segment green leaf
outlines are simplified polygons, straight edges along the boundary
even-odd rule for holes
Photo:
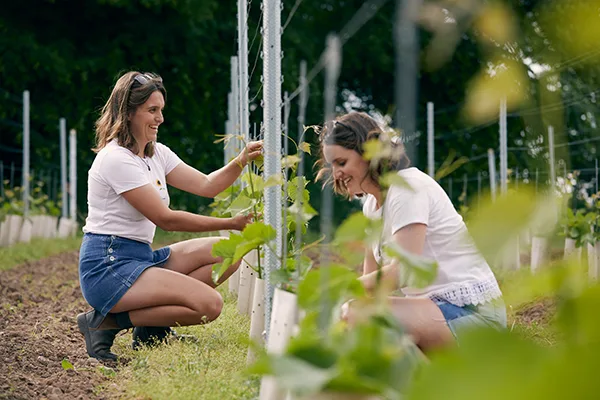
[[[298,197],[299,188],[300,184],[302,187],[301,194],[303,198],[303,203],[309,203],[310,197],[309,191],[305,189],[306,186],[309,181],[306,180],[302,177],[296,177],[288,182],[287,189],[287,194],[289,198],[292,202],[296,202]]]
[[[227,270],[233,263],[233,261],[231,257],[226,257],[228,258],[223,258],[222,262],[213,264],[212,268],[212,272],[211,276],[213,280],[213,282],[218,282],[223,275]]]
[[[335,232],[334,240],[341,243],[351,241],[361,241],[365,239],[366,235],[366,230],[370,223],[369,219],[361,212],[356,212],[345,219]]]
[[[303,309],[310,310],[318,309],[321,305],[322,296],[325,292],[329,299],[329,304],[337,303],[347,296],[357,297],[364,295],[364,287],[358,280],[358,275],[346,267],[340,265],[333,264],[329,265],[321,265],[319,269],[314,269],[308,272],[305,278],[300,284],[298,290],[298,303]],[[322,282],[324,273],[327,278],[327,282]],[[322,287],[325,283],[326,287]]]
[[[299,147],[299,151],[300,150],[306,153],[311,154],[311,150],[310,145],[308,142],[302,142]]]
[[[330,370],[316,367],[302,360],[285,355],[266,354],[260,356],[256,362],[248,368],[247,372],[251,374],[266,375],[274,376],[278,384],[282,389],[286,389],[298,394],[310,394],[318,392],[333,376],[334,372]]]
[[[323,338],[309,333],[309,335],[305,335],[301,340],[291,340],[287,350],[287,355],[292,356],[318,368],[326,369],[334,367],[338,357],[334,349],[329,346],[329,342],[325,342]]]
[[[229,188],[224,191],[216,195],[214,198],[215,201],[227,201],[231,199],[232,195],[232,190]]]
[[[436,170],[435,174],[434,179],[438,181],[445,177],[449,175],[468,162],[468,158],[464,157],[461,157],[455,160],[454,161],[455,154],[455,150],[450,150],[448,157],[444,161],[440,167]]]
[[[313,266],[313,260],[309,257],[305,255],[301,255],[303,256],[300,256],[298,265],[296,264],[296,260],[294,257],[292,265],[291,263],[292,267],[299,272],[301,277],[304,277]]]
[[[283,176],[280,174],[276,174],[268,177],[267,180],[264,185],[264,188],[281,185],[283,184]]]
[[[447,398],[450,392],[453,398],[464,400],[475,400],[575,398],[581,398],[572,391],[578,386],[575,382],[582,383],[583,376],[586,372],[585,364],[564,360],[561,369],[562,373],[551,373],[555,370],[557,350],[550,347],[541,347],[507,331],[499,332],[492,329],[479,329],[469,332],[464,332],[461,341],[461,345],[436,356],[431,363],[420,371],[419,378],[406,394],[408,400]],[[580,378],[571,378],[577,374]]]
[[[259,155],[257,158],[252,161],[254,164],[258,169],[262,169],[262,168],[264,164],[264,157],[263,155]]]
[[[579,230],[575,228],[571,228],[569,232],[569,237],[573,239],[578,239],[580,235],[580,231]]]
[[[412,188],[405,179],[398,175],[398,172],[389,172],[380,177],[380,182],[383,186],[387,187],[396,186],[410,189],[413,192]]]
[[[361,212],[356,212],[348,217],[338,228],[335,233],[334,240],[337,244],[358,241],[365,241],[370,242],[379,238],[382,227],[381,220],[372,220],[367,217]]]
[[[297,187],[301,185],[304,189],[310,181],[311,180],[307,180],[306,177],[302,176],[299,177],[297,176],[292,179],[289,182],[290,185],[295,185],[293,186]]]
[[[437,263],[430,259],[408,252],[395,242],[393,242],[383,246],[384,252],[390,257],[394,258],[400,262],[398,269],[400,286],[406,286],[420,288],[427,286],[433,282],[437,274]]]
[[[64,370],[74,370],[74,367],[72,363],[66,359],[64,359],[61,361],[61,365],[63,369]]]
[[[272,240],[276,238],[276,230],[271,226],[262,222],[258,221],[253,223],[246,226],[242,232],[242,236],[243,236],[245,240],[251,240],[255,238],[259,238],[265,243]]]
[[[343,393],[357,395],[357,394],[374,395],[382,394],[391,392],[391,391],[386,384],[382,382],[382,377],[375,377],[365,376],[359,373],[350,366],[349,366],[336,376],[327,384],[326,389],[337,393]],[[390,394],[394,397],[386,396],[386,399],[399,399],[396,394]],[[379,365],[375,364],[373,366],[377,367]]]
[[[244,241],[244,238],[239,234],[231,233],[229,237],[221,240],[212,245],[211,255],[214,257],[232,258],[238,245]]]
[[[276,372],[275,377],[279,385],[284,388],[296,393],[305,395],[318,392],[335,374],[334,370],[318,368],[302,360],[285,356],[275,357],[272,361],[272,367]]]
[[[221,257],[222,261],[213,265],[212,272],[213,280],[217,281],[222,275],[232,264],[237,262],[249,252],[272,240],[276,237],[276,232],[272,227],[261,222],[255,222],[246,226],[243,231],[239,234],[232,233],[229,238],[218,241],[213,245],[211,253],[214,257]]]
[[[251,172],[246,172],[241,178],[242,182],[246,183],[250,190],[252,190],[256,193],[260,193],[264,192],[265,185],[264,181],[262,177],[256,174]]]
[[[260,238],[254,238],[256,239],[246,240],[237,246],[232,261],[236,262],[239,260],[251,251],[256,249],[260,247],[260,246],[266,242]]]
[[[507,244],[524,231],[527,227],[531,226],[534,235],[548,232],[555,223],[558,215],[555,204],[552,199],[544,196],[538,196],[532,190],[522,189],[518,191],[510,192],[497,198],[495,202],[487,201],[482,202],[482,205],[469,224],[469,230],[477,246],[484,257],[489,261],[496,260]],[[463,240],[470,240],[466,236]]]
[[[113,368],[107,367],[103,365],[99,365],[98,368],[98,369],[104,376],[111,377],[111,378],[116,376],[116,372]]]
[[[233,200],[233,201],[227,209],[233,215],[243,214],[250,212],[257,203],[257,200],[249,197],[241,193],[237,198]]]
[[[298,164],[300,162],[300,158],[296,155],[287,155],[282,158],[281,163],[282,168],[291,168]]]
[[[289,235],[295,237],[297,222],[296,220],[296,216],[292,214],[288,213],[287,216],[287,231]],[[300,226],[300,228],[303,236],[307,231],[307,223],[305,223],[301,221]]]
[[[364,143],[363,146],[364,150],[363,157],[366,160],[376,160],[383,151],[383,143],[376,139],[371,139]]]
[[[241,233],[242,241],[236,243],[236,247],[232,257],[232,262],[236,262],[251,251],[276,238],[276,231],[271,226],[258,221],[251,224],[247,225]]]
[[[307,202],[302,204],[302,209],[300,212],[300,205],[297,201],[291,205],[288,209],[289,214],[295,218],[299,216],[302,222],[307,222],[311,220],[315,216],[319,213]]]
[[[271,271],[270,277],[271,281],[271,284],[277,287],[283,284],[287,284],[290,282],[292,275],[289,269],[276,269]]]

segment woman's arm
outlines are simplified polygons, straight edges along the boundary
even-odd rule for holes
[[[363,275],[366,275],[372,272],[377,271],[377,263],[373,253],[372,247],[370,246],[369,246],[365,248],[365,254],[363,266]]]
[[[426,228],[425,224],[416,223],[410,224],[398,230],[393,236],[396,243],[408,252],[419,255],[422,254],[425,242]],[[398,269],[399,265],[397,261],[393,262],[382,267],[382,282],[391,290],[396,290],[399,285],[399,273]],[[366,274],[359,278],[362,282],[365,288],[369,291],[374,290],[377,284],[377,276],[378,272],[375,268],[375,270]],[[365,257],[365,269],[367,260]]]
[[[251,220],[253,216],[245,216],[241,215],[231,218],[217,218],[204,216],[182,211],[175,211],[168,208],[162,201],[156,190],[149,184],[142,186],[122,193],[123,197],[137,210],[157,226],[166,231],[199,232],[206,232],[231,229],[236,230],[242,230]]]
[[[249,161],[256,159],[261,154],[262,146],[262,141],[248,143],[245,149],[233,160],[223,167],[207,175],[184,163],[181,163],[170,172],[166,177],[167,183],[176,188],[199,196],[212,198],[226,189],[231,186],[240,175],[243,169]]]

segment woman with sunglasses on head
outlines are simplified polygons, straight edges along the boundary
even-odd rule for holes
[[[325,184],[332,183],[336,193],[351,197],[364,197],[363,214],[372,219],[383,219],[383,229],[380,240],[365,251],[362,281],[367,290],[374,290],[378,281],[378,264],[381,268],[382,278],[386,285],[398,288],[402,265],[383,254],[382,245],[394,242],[406,251],[434,260],[438,265],[437,277],[430,286],[423,288],[400,287],[404,297],[389,297],[392,312],[424,352],[460,340],[460,333],[465,328],[481,326],[506,327],[506,312],[495,276],[469,237],[465,224],[441,186],[433,179],[416,168],[412,167],[399,140],[391,140],[371,117],[364,113],[355,112],[340,117],[326,124],[321,134],[319,179],[325,179]],[[381,140],[391,148],[391,156],[372,163],[363,158],[365,141]],[[379,182],[382,173],[395,170],[408,186],[391,186],[384,194]],[[343,317],[351,323],[355,315],[352,307],[345,305]]]
[[[212,245],[221,239],[217,237],[191,239],[153,251],[151,246],[157,226],[167,231],[204,232],[223,230],[242,230],[251,220],[251,216],[238,215],[232,218],[216,218],[170,209],[167,185],[203,197],[213,197],[234,183],[247,163],[261,154],[262,142],[252,142],[233,160],[222,168],[206,175],[185,163],[170,149],[157,141],[159,127],[164,121],[163,113],[167,93],[159,75],[132,71],[124,74],[117,81],[96,123],[96,156],[88,174],[88,211],[79,258],[79,275],[83,295],[94,310],[77,315],[78,330],[84,335],[87,352],[92,357],[103,360],[116,360],[117,356],[110,351],[115,336],[120,330],[133,327],[134,347],[176,335],[168,327],[179,325],[184,326],[210,322],[219,316],[224,302],[215,287],[227,279],[238,267],[239,263],[232,265],[217,283],[211,279],[212,265],[220,260],[211,255]]]

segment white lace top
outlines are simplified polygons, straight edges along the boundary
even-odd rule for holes
[[[415,223],[425,224],[427,228],[423,256],[435,260],[438,264],[438,273],[433,283],[425,288],[402,287],[401,291],[408,297],[419,297],[440,298],[458,306],[482,304],[502,295],[494,275],[486,261],[480,254],[471,239],[462,218],[457,212],[441,186],[432,178],[415,168],[410,168],[397,172],[411,187],[393,186],[388,192],[384,205],[378,210],[375,197],[368,195],[363,206],[363,214],[372,219],[382,218],[382,209],[385,214],[382,238],[384,244],[392,241],[394,233],[405,226]],[[380,252],[380,243],[374,243],[373,250],[376,261],[384,265],[392,261]]]

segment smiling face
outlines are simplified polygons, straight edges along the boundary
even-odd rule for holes
[[[323,153],[326,163],[331,166],[331,173],[334,180],[338,183],[338,187],[345,189],[350,197],[356,196],[360,196],[366,193],[370,193],[375,187],[369,176],[369,164],[357,151],[348,149],[339,145],[329,144],[323,145]]]
[[[138,144],[138,148],[142,152],[148,142],[153,142],[157,140],[158,127],[164,122],[163,112],[165,104],[164,96],[160,91],[156,90],[150,96],[146,102],[137,107],[133,114],[129,117],[130,131]]]

